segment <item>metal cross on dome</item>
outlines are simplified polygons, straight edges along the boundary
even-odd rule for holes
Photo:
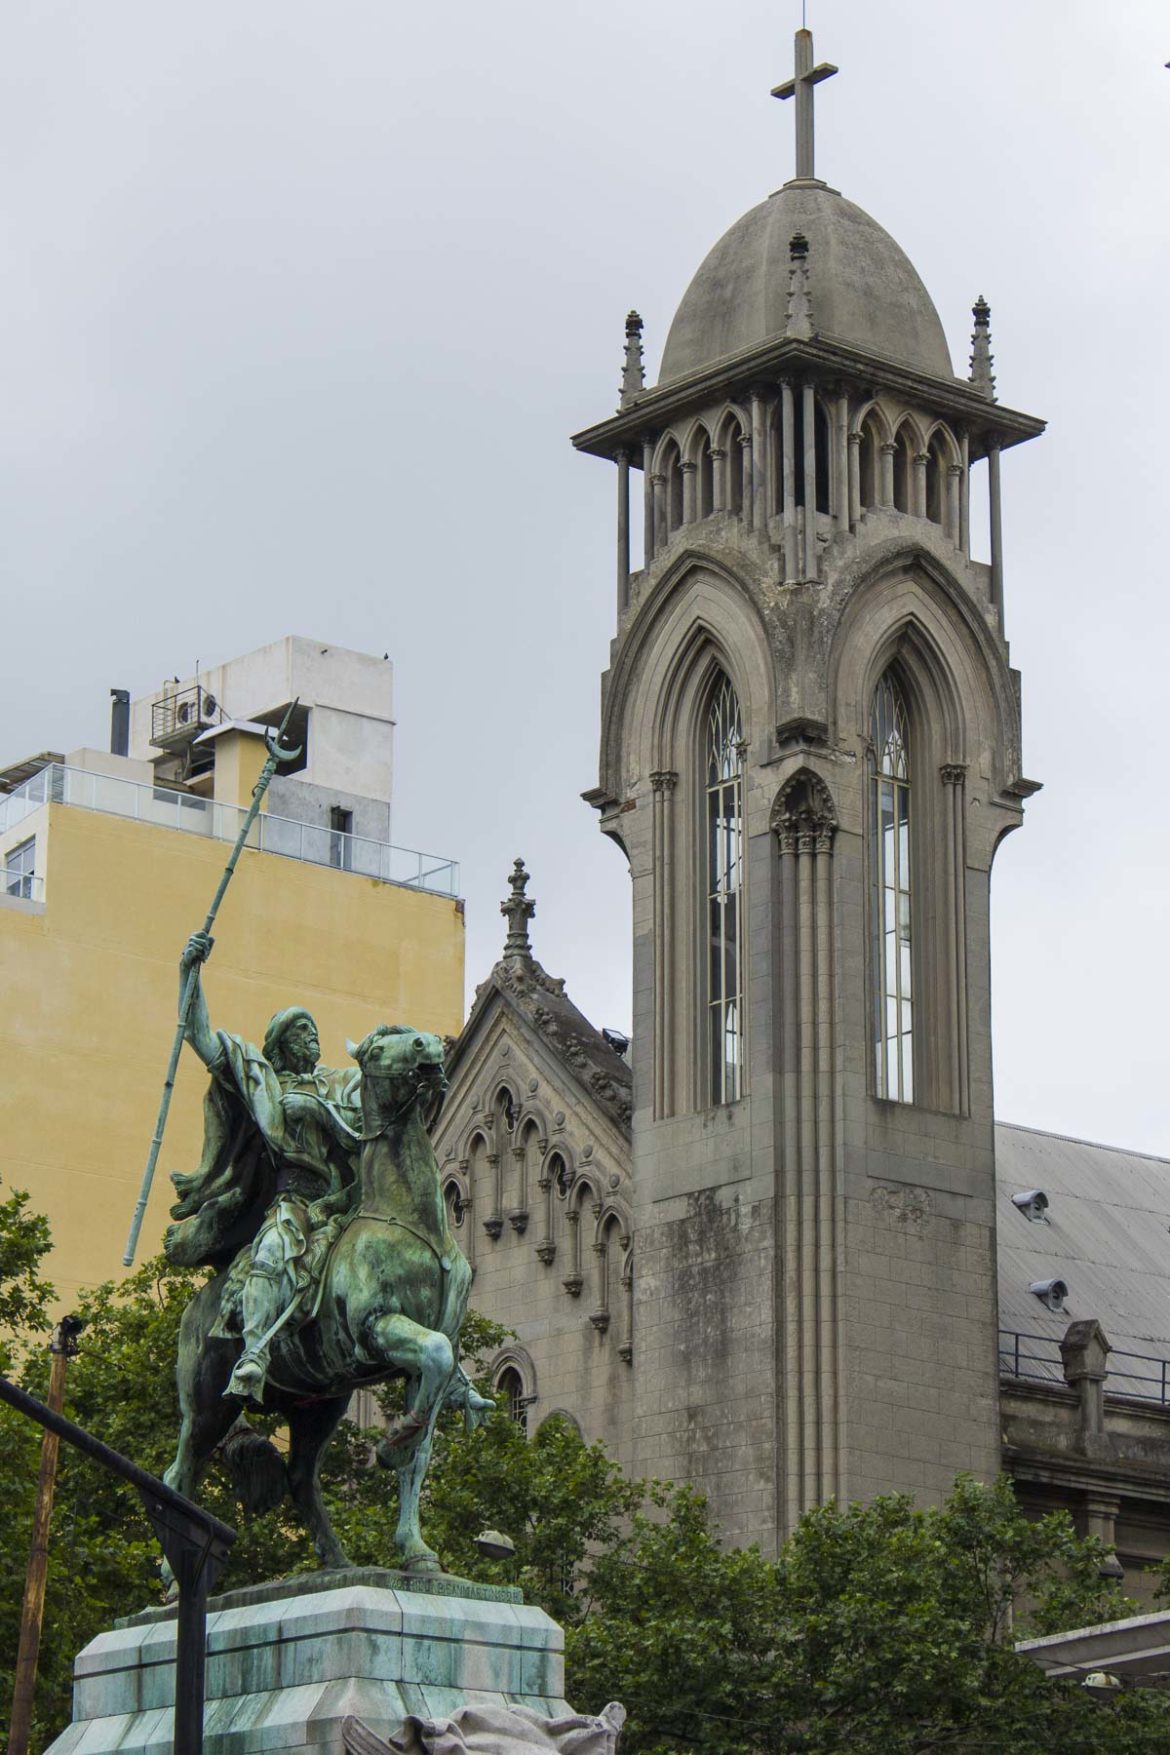
[[[814,85],[838,73],[838,67],[829,63],[814,65],[812,32],[805,27],[795,33],[795,77],[773,88],[771,95],[782,100],[796,96],[796,180],[814,180]]]

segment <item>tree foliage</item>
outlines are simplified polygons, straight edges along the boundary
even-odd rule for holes
[[[501,1411],[471,1435],[453,1415],[442,1423],[424,1496],[424,1528],[455,1574],[514,1584],[566,1626],[567,1696],[583,1710],[620,1698],[630,1712],[623,1755],[780,1755],[907,1755],[1056,1748],[1073,1755],[1170,1748],[1170,1710],[1157,1694],[1127,1694],[1103,1709],[1073,1685],[1055,1685],[1012,1650],[1012,1638],[1115,1617],[1128,1607],[1099,1573],[1102,1551],[1058,1516],[1034,1523],[1021,1515],[1007,1481],[990,1488],[961,1478],[946,1505],[917,1511],[905,1496],[810,1512],[777,1559],[719,1545],[702,1498],[689,1489],[628,1481],[599,1445],[586,1446],[568,1420],[551,1418],[530,1438]],[[133,1490],[62,1446],[37,1703],[37,1748],[68,1721],[72,1656],[104,1625],[158,1599],[158,1548]],[[179,1316],[198,1280],[158,1260],[84,1298],[82,1350],[69,1369],[66,1413],[156,1474],[169,1464],[178,1420],[173,1374]],[[329,1511],[355,1564],[393,1564],[394,1479],[373,1463],[376,1435],[345,1422],[322,1471]],[[49,1234],[20,1195],[0,1201],[0,1337],[10,1363],[24,1335],[22,1381],[43,1395],[49,1370],[45,1346],[27,1346],[28,1329],[44,1322],[49,1289],[39,1276]],[[6,1510],[0,1578],[0,1653],[14,1654],[40,1434],[27,1420],[0,1408],[0,1490]],[[211,1471],[203,1500],[240,1532],[221,1589],[313,1566],[307,1537],[285,1507],[263,1518],[244,1520],[224,1478]],[[505,1332],[473,1315],[464,1338],[470,1362],[499,1345]],[[487,1526],[507,1532],[517,1552],[508,1562],[482,1559],[474,1539]],[[11,1695],[11,1668],[0,1676],[5,1715]]]

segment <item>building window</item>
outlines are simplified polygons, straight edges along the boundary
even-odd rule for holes
[[[334,805],[330,810],[329,863],[337,869],[352,870],[353,846],[352,842],[353,826],[353,811]]]
[[[5,860],[5,889],[9,896],[32,900],[35,874],[35,836],[19,844],[8,853]]]
[[[496,1381],[496,1393],[503,1398],[503,1408],[509,1419],[520,1428],[521,1432],[526,1432],[528,1420],[527,1409],[528,1399],[525,1395],[520,1372],[510,1365],[501,1371]]]
[[[742,957],[742,843],[742,774],[743,736],[738,698],[728,678],[720,676],[713,689],[706,718],[705,849],[705,893],[707,956],[705,991],[707,1078],[708,1102],[714,1105],[733,1103],[742,1095],[744,1055]]]
[[[877,1095],[897,1101],[914,1101],[911,848],[911,769],[906,707],[896,680],[887,671],[876,689],[871,720],[872,772],[871,857],[874,1016],[873,1029]]]

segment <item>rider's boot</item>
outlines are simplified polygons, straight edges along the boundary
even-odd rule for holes
[[[262,1403],[269,1360],[269,1350],[266,1339],[282,1314],[282,1275],[279,1270],[262,1262],[254,1262],[244,1287],[242,1302],[244,1350],[232,1373],[224,1395]]]

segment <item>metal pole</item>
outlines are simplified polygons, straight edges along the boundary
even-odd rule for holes
[[[178,1063],[185,1037],[198,974],[198,964],[189,969],[181,996],[178,1020],[165,1075],[156,1124],[123,1258],[124,1267],[132,1265],[156,1167],[173,1092]],[[269,754],[253,789],[252,799],[204,922],[203,933],[210,935],[219,909],[278,762],[294,760],[300,753],[300,748],[284,749],[282,739],[299,702],[295,699],[289,706],[276,734],[267,733]]]
[[[60,1439],[54,1431],[44,1429],[33,1525],[22,1610],[7,1755],[26,1755],[30,1734],[45,1600],[50,1528]],[[67,1317],[55,1328],[51,1343],[52,1365],[46,1406],[59,1415],[63,1406],[67,1364],[76,1352],[76,1336],[81,1326],[77,1318]]]

